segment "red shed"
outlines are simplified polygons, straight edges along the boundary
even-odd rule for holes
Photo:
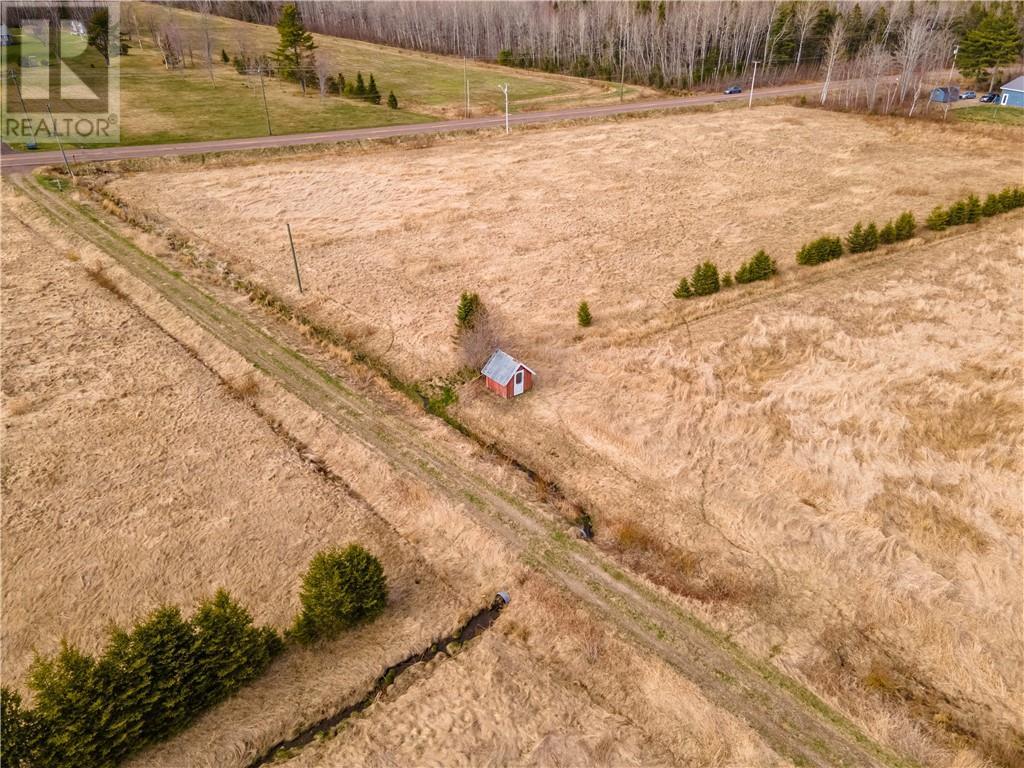
[[[488,389],[505,398],[510,398],[524,393],[532,388],[535,372],[524,364],[516,360],[499,349],[494,352],[481,371]]]

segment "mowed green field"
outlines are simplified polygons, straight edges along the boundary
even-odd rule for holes
[[[121,144],[149,144],[260,136],[268,134],[267,115],[274,135],[414,123],[465,115],[465,78],[469,83],[471,115],[496,114],[504,108],[499,85],[508,82],[513,112],[619,100],[617,85],[537,73],[533,74],[494,65],[463,61],[319,35],[315,36],[317,56],[329,61],[331,71],[353,81],[358,71],[368,80],[371,71],[385,100],[392,90],[400,103],[397,110],[342,96],[320,96],[315,86],[304,95],[297,83],[267,78],[238,74],[232,65],[221,62],[221,49],[230,56],[270,54],[279,39],[275,28],[170,8],[138,3],[121,6],[122,29],[138,31],[128,55],[120,58]],[[154,35],[173,27],[184,41],[186,68],[167,71],[154,41]],[[21,54],[45,53],[38,41],[14,28],[15,44],[3,49],[4,67],[19,71]],[[104,61],[96,51],[90,49],[83,54],[96,71],[96,77],[104,77]],[[214,56],[212,76],[206,64],[204,25],[208,25]],[[651,94],[643,89],[626,87],[626,99]],[[40,148],[51,148],[56,144],[40,139]],[[55,113],[63,108],[59,100],[52,103]]]
[[[1024,109],[990,104],[955,109],[954,113],[959,121],[992,123],[1009,125],[1024,126]]]

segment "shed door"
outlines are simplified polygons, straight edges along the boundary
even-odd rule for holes
[[[513,397],[522,394],[524,390],[524,371],[520,369],[515,373],[513,392]]]

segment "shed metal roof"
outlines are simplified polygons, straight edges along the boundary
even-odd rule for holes
[[[524,364],[516,360],[498,348],[492,355],[482,369],[481,372],[484,376],[491,379],[501,385],[506,385],[521,365],[532,373],[536,373]]]
[[[1001,90],[1008,90],[1024,92],[1024,74],[1001,86]]]

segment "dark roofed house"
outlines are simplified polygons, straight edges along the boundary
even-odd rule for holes
[[[532,388],[535,372],[524,364],[516,360],[498,348],[491,356],[481,371],[488,389],[505,398],[510,398],[522,394]]]

